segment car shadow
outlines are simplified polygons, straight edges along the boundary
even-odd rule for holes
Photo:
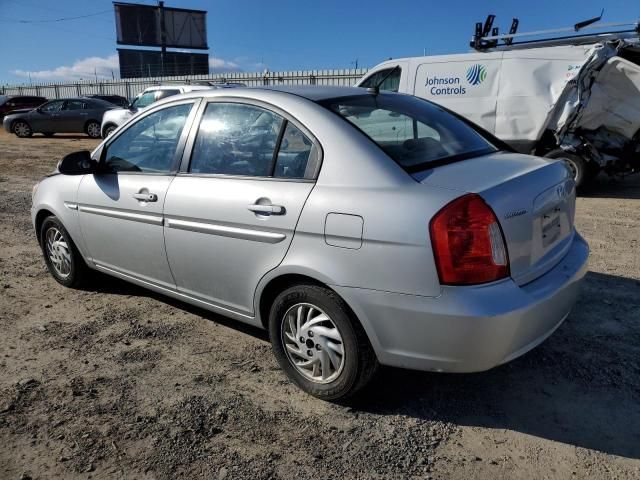
[[[353,405],[353,409],[379,414],[399,414],[426,420],[440,420],[458,425],[510,430],[555,441],[634,459],[640,459],[640,333],[640,282],[632,279],[590,272],[587,276],[583,293],[566,322],[544,343],[519,359],[486,372],[470,374],[442,374],[384,368]]]
[[[608,177],[601,173],[590,185],[581,189],[579,193],[580,197],[623,199],[640,199],[640,174],[635,174],[622,178]]]
[[[119,279],[96,271],[92,272],[95,277],[91,285],[84,290],[92,291],[96,293],[106,293],[114,295],[137,296],[151,298],[181,310],[252,336],[260,340],[269,341],[268,335],[266,331],[251,325],[229,318],[190,304]]]
[[[612,275],[591,272],[587,275],[582,295],[565,323],[544,343],[519,359],[485,372],[468,374],[429,373],[382,367],[370,385],[348,404],[353,410],[381,415],[402,415],[430,421],[444,421],[457,425],[509,430],[563,443],[629,458],[640,459],[640,336],[637,329],[640,324],[640,281]],[[269,341],[267,332],[262,330],[108,276],[100,274],[93,292],[149,297],[264,341]]]

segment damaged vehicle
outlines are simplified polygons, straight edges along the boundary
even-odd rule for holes
[[[514,18],[509,34],[499,35],[493,24],[494,16],[490,15],[484,25],[478,22],[471,45],[476,51],[463,54],[406,58],[386,61],[373,68],[356,86],[367,87],[381,83],[381,89],[411,94],[437,103],[472,120],[520,152],[553,158],[563,158],[572,170],[577,186],[585,185],[603,170],[607,175],[620,176],[640,171],[640,43],[638,39],[638,23],[595,25],[600,17],[581,22],[567,29],[549,30],[543,32],[517,33],[518,20]],[[629,27],[615,32],[531,40],[519,42],[520,37],[568,31],[574,33],[587,28]]]

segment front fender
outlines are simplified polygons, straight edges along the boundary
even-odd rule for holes
[[[90,256],[80,228],[77,206],[77,191],[83,176],[54,175],[44,178],[40,183],[32,202],[31,215],[33,227],[36,232],[36,237],[39,242],[37,227],[38,215],[45,211],[49,212],[57,217],[64,226],[86,263],[91,266]]]

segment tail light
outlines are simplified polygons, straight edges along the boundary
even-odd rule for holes
[[[508,255],[502,231],[494,212],[478,194],[467,194],[449,203],[434,216],[430,223],[430,232],[440,283],[450,285],[468,285],[485,283],[501,279],[509,276]]]

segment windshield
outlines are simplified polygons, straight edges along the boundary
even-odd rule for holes
[[[494,152],[498,149],[490,143],[478,132],[461,120],[434,104],[408,95],[378,94],[380,95],[364,95],[332,99],[319,102],[324,106],[342,117],[355,126],[377,144],[394,160],[407,171],[414,172],[433,167],[441,163],[448,163]]]
[[[136,109],[144,108],[155,102],[156,98],[156,91],[149,91],[142,94],[135,99],[132,104],[132,108],[138,108]]]

